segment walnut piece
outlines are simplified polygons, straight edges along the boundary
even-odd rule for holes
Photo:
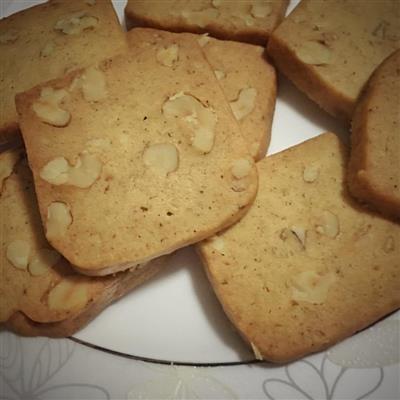
[[[60,105],[62,102],[68,95],[67,91],[63,89],[56,90],[51,87],[43,87],[39,99],[35,101],[32,105],[33,110],[37,116],[41,121],[54,126],[59,127],[65,127],[69,123],[71,118],[71,114],[67,111],[61,108]]]
[[[212,149],[214,145],[214,140],[215,134],[214,129],[217,121],[217,117],[214,112],[210,107],[206,107],[198,100],[192,96],[181,92],[169,98],[162,106],[162,112],[166,118],[179,118],[183,119],[193,133],[192,140],[192,146],[201,153],[209,153]]]
[[[30,253],[31,251],[29,243],[25,241],[21,240],[14,240],[7,246],[6,255],[7,259],[10,261],[13,266],[19,269],[23,270],[27,268],[29,260]]]
[[[90,15],[84,11],[79,11],[70,14],[59,20],[57,22],[54,27],[54,29],[63,33],[67,35],[77,35],[81,34],[84,30],[91,29],[98,25],[98,19],[95,17]]]
[[[261,353],[258,348],[253,344],[255,343],[250,342],[251,347],[254,354],[257,360],[263,361],[263,357]]]
[[[80,282],[77,280],[62,280],[49,292],[48,299],[48,306],[50,310],[63,311],[76,311],[82,309],[88,303],[89,299],[89,291],[88,284],[84,282]]]
[[[306,246],[305,247],[306,239],[306,231],[303,227],[296,225],[292,225],[290,228],[290,230],[295,236],[298,239],[304,249]]]
[[[74,166],[69,168],[67,184],[81,188],[87,188],[91,186],[99,177],[101,173],[102,167],[102,163],[97,157],[86,152],[82,152],[78,158]]]
[[[246,159],[238,159],[233,162],[231,169],[231,172],[234,178],[237,179],[241,179],[248,176],[252,168],[253,163]]]
[[[108,95],[105,73],[96,66],[91,66],[86,68],[80,76],[74,78],[68,89],[71,92],[75,90],[81,88],[84,99],[89,102],[95,102],[106,99]]]
[[[62,202],[56,201],[58,202],[53,202],[49,205],[47,210],[46,231],[46,237],[50,240],[54,239],[56,240],[62,238],[66,233],[68,228],[72,222],[72,217],[70,207],[66,204]]]
[[[272,9],[271,4],[267,3],[259,4],[261,3],[255,3],[257,4],[253,4],[251,8],[251,15],[255,18],[264,18],[270,15],[272,11]]]
[[[331,272],[319,273],[312,270],[306,270],[296,275],[292,280],[292,299],[296,301],[302,301],[314,304],[320,304],[324,303],[328,295],[329,290],[336,280],[335,274]]]
[[[99,68],[93,66],[86,68],[81,77],[81,83],[83,95],[84,99],[89,102],[94,102],[102,100],[106,98],[108,94],[105,75]]]
[[[174,171],[178,168],[179,160],[179,155],[176,146],[170,143],[158,143],[150,146],[146,148],[143,154],[143,160],[144,164],[152,169],[162,176],[166,176],[170,173]]]
[[[54,185],[59,185],[64,184],[68,181],[68,177],[69,165],[67,161],[64,157],[57,157],[46,164],[40,171],[39,176],[44,180]]]
[[[45,274],[49,272],[50,268],[57,264],[61,257],[59,253],[51,249],[43,248],[38,251],[34,256],[29,263],[29,268],[28,266],[29,271],[32,276],[40,276]]]
[[[232,163],[230,171],[233,177],[233,182],[231,182],[231,189],[236,192],[241,192],[247,189],[251,181],[249,176],[252,168],[253,168],[253,160],[243,159],[237,159]]]
[[[86,152],[82,152],[77,159],[75,165],[71,167],[68,162],[64,157],[57,157],[46,164],[40,171],[40,177],[51,184],[56,185],[60,185],[65,184],[82,188],[88,188],[99,178],[102,168],[102,163],[97,157]]]
[[[0,194],[2,191],[4,182],[12,173],[14,168],[20,157],[20,153],[15,151],[9,151],[4,153],[3,153],[0,159]]]
[[[156,56],[157,61],[161,64],[168,67],[173,67],[177,62],[179,58],[179,46],[175,44],[173,44],[169,46],[158,50]]]
[[[293,225],[289,228],[285,227],[280,231],[279,236],[280,239],[285,242],[285,249],[288,245],[292,249],[301,250],[305,250],[306,240],[306,230],[302,227],[297,225]]]
[[[319,175],[319,168],[317,165],[313,164],[306,166],[303,171],[303,178],[305,182],[310,183],[316,181]]]
[[[208,243],[216,250],[220,253],[223,254],[224,254],[225,247],[225,243],[223,238],[220,236],[216,235],[208,239]]]
[[[209,43],[210,39],[209,34],[207,33],[204,34],[199,37],[198,42],[200,46],[200,47],[204,47],[205,46]]]
[[[225,71],[218,70],[214,70],[214,73],[217,79],[220,80],[224,79],[226,76],[227,75],[223,72]]]
[[[255,106],[255,102],[257,95],[257,89],[250,87],[240,90],[238,97],[236,100],[230,102],[231,109],[235,117],[238,121],[242,120],[244,118],[252,112]]]
[[[321,234],[325,235],[331,238],[335,238],[340,232],[340,229],[339,220],[337,216],[331,212],[325,210],[319,218],[316,227],[316,231]]]

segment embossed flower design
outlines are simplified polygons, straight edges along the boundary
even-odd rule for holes
[[[266,378],[263,383],[263,389],[267,398],[275,400],[282,399],[328,399],[326,400],[347,398],[356,399],[363,399],[368,397],[377,390],[384,380],[384,367],[399,362],[399,349],[398,342],[400,320],[388,319],[336,345],[323,355],[321,363],[318,356],[313,356],[296,362],[284,367],[284,378]]]
[[[237,394],[229,387],[211,375],[209,368],[202,368],[168,365],[147,365],[147,367],[157,373],[156,378],[142,382],[133,386],[127,395],[127,399],[159,399],[163,398],[172,399],[192,399],[211,398],[215,399],[219,398],[236,399],[238,398]]]
[[[79,394],[79,398],[109,399],[110,397],[107,391],[99,386],[82,383],[77,383],[55,384],[54,381],[56,377],[65,366],[74,354],[75,347],[75,343],[66,339],[62,340],[42,339],[43,343],[36,355],[29,348],[25,347],[26,343],[17,336],[7,332],[1,332],[0,335],[0,398],[6,400],[16,400],[25,399],[30,400],[41,399],[70,398],[73,393]]]
[[[356,369],[349,369],[345,367],[339,367],[334,364],[330,363],[325,353],[320,366],[318,366],[307,360],[302,360],[285,367],[285,379],[275,378],[266,379],[263,383],[263,389],[268,399],[272,399],[276,400],[281,399],[310,399],[315,400],[325,399],[327,400],[348,398],[357,399],[361,399],[365,398],[376,390],[382,382],[383,378],[383,368],[373,369],[361,373]],[[365,384],[360,386],[357,383],[365,381]]]

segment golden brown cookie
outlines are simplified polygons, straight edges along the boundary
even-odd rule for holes
[[[0,20],[0,50],[1,56],[0,73],[1,77],[0,84],[0,143],[12,139],[19,134],[17,116],[14,101],[15,94],[28,89],[40,83],[63,75],[66,71],[88,65],[119,53],[126,52],[127,48],[126,40],[110,0],[71,0],[67,1],[51,0],[49,2],[32,7]]]
[[[348,171],[348,183],[350,192],[362,201],[371,205],[382,213],[400,219],[400,49],[381,64],[374,73],[368,83],[356,107],[352,123],[352,148]]]
[[[255,166],[223,94],[194,37],[182,37],[177,44],[173,38],[166,38],[126,57],[115,57],[104,62],[98,67],[74,72],[60,80],[49,82],[17,96],[17,107],[30,165],[33,171],[37,196],[47,240],[82,273],[90,275],[105,275],[129,268],[203,239],[235,222],[243,215],[254,199],[257,188],[257,174]]]
[[[346,151],[334,134],[326,133],[316,138],[264,159],[257,164],[260,182],[257,198],[248,213],[236,224],[224,232],[197,245],[211,283],[226,313],[243,337],[252,347],[257,358],[278,362],[286,362],[323,349],[371,324],[400,307],[400,226],[362,208],[347,193],[344,180],[347,161]]]
[[[280,22],[284,16],[289,0],[242,0],[238,1],[222,0],[128,0],[125,10],[126,19],[131,26],[145,26],[177,32],[209,33],[216,38],[247,42],[261,45],[265,45],[270,34]]]
[[[0,209],[2,221],[2,230],[0,264],[0,323],[23,335],[68,336],[81,328],[101,312],[106,306],[158,272],[166,261],[162,258],[131,270],[106,277],[96,278],[81,276],[74,271],[66,260],[55,251],[45,239],[36,200],[31,172],[20,150],[14,150],[0,154],[0,170],[10,172],[3,175],[0,202]]]
[[[395,50],[400,47],[400,6],[398,0],[363,1],[355,0],[302,0],[295,9],[271,35],[267,49],[275,64],[297,87],[329,113],[346,121],[350,121],[358,97],[362,88],[376,67]]]
[[[251,154],[257,160],[264,156],[268,148],[271,136],[271,129],[276,98],[276,75],[273,67],[264,56],[264,47],[231,41],[224,41],[204,36],[196,36],[206,58],[217,78],[226,98],[230,105],[236,119],[239,123],[241,131]],[[128,32],[127,37],[132,51],[140,51],[150,41],[161,41],[166,38],[173,38],[178,44],[180,35],[189,35],[184,33],[178,34],[146,28],[134,28]]]

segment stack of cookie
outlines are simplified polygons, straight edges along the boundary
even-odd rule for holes
[[[3,141],[15,142],[22,133],[25,150],[18,148],[0,154],[2,191],[0,199],[3,231],[1,272],[3,277],[0,288],[3,298],[0,321],[17,332],[29,335],[67,336],[83,326],[108,304],[153,275],[163,267],[168,254],[179,248],[201,241],[231,225],[244,215],[256,196],[258,180],[254,159],[262,157],[269,141],[276,91],[275,70],[263,57],[263,47],[227,42],[190,34],[180,35],[148,29],[136,29],[127,35],[121,29],[110,1],[75,0],[70,2],[51,1],[5,18],[0,25],[2,53],[6,55],[4,66],[1,131]],[[238,71],[233,55],[237,48],[249,56]],[[216,75],[231,71],[234,79],[221,87]],[[220,60],[216,54],[222,45],[232,54]],[[213,70],[206,59],[206,46],[209,51],[208,59],[216,63]],[[41,18],[46,22],[38,28]]]
[[[108,304],[167,266],[168,254],[194,243],[224,310],[257,357],[281,363],[320,350],[348,336],[400,307],[399,258],[399,173],[398,130],[390,128],[397,123],[399,53],[384,61],[398,46],[399,22],[391,16],[397,10],[395,1],[385,0],[379,10],[365,8],[358,23],[345,34],[341,25],[357,10],[357,2],[327,1],[330,13],[321,13],[318,1],[304,1],[281,23],[288,1],[128,1],[125,11],[131,29],[126,35],[119,25],[110,1],[81,0],[65,1],[54,0],[0,20],[0,46],[6,55],[2,88],[0,132],[5,143],[22,136],[24,147],[0,153],[2,244],[0,321],[15,331],[27,335],[68,336],[82,327]],[[265,53],[266,47],[276,66],[327,111],[350,121],[354,114],[350,164],[347,148],[330,132],[274,156],[263,158],[269,145],[276,94],[276,73]],[[368,41],[361,32],[382,20],[386,22],[383,36],[374,28]],[[360,52],[350,51],[341,35],[348,39]],[[370,209],[353,198],[351,194],[371,205]],[[358,79],[349,78],[354,70]]]

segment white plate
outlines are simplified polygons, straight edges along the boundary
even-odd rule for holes
[[[165,370],[161,367],[144,368],[142,364],[123,358],[127,356],[186,364],[225,364],[252,361],[254,357],[228,321],[208,283],[199,260],[191,247],[175,253],[164,272],[112,305],[74,337],[90,345],[92,350],[72,343],[67,340],[28,339],[20,340],[14,334],[0,333],[1,379],[8,379],[2,390],[14,396],[29,393],[33,397],[47,386],[45,398],[65,396],[69,398],[103,398],[104,393],[127,397],[163,397],[167,390],[171,398],[188,397],[192,395],[227,398],[240,397],[297,398],[301,395],[310,398],[361,398],[373,394],[383,398],[395,398],[399,392],[397,381],[398,369],[398,342],[396,356],[396,340],[398,333],[398,318],[393,317],[335,347],[331,352],[315,355],[286,367],[275,368],[240,366],[222,370],[212,369],[213,373],[199,375],[198,370],[179,368]],[[327,115],[282,77],[280,76],[278,98],[274,118],[271,143],[268,154],[275,153],[326,131],[337,132],[345,141],[349,139],[347,127]],[[38,365],[46,364],[49,371],[53,357],[64,362],[57,370],[61,384],[50,386],[53,375],[46,382],[36,386]],[[0,0],[2,17],[43,1]],[[14,379],[14,391],[10,389],[12,371],[19,356],[30,368],[20,366],[19,378]],[[73,378],[77,381],[77,371],[84,362],[89,366],[85,371],[85,384],[65,384]],[[147,378],[141,381],[130,378],[130,386],[123,376],[128,370]],[[121,21],[126,0],[113,0]],[[382,356],[382,351],[371,351],[371,343],[378,348],[385,349],[395,357]],[[111,363],[113,380],[105,379],[108,370],[104,363]],[[245,376],[250,386],[238,386],[239,376]],[[352,379],[341,378],[349,368],[353,370]],[[20,377],[30,373],[31,387]],[[112,356],[98,348],[120,353]],[[14,357],[14,363],[6,364],[6,360]],[[205,393],[203,388],[208,385],[211,389]],[[65,359],[55,354],[67,354]],[[291,1],[291,9],[297,1]],[[354,372],[361,368],[363,372]]]

